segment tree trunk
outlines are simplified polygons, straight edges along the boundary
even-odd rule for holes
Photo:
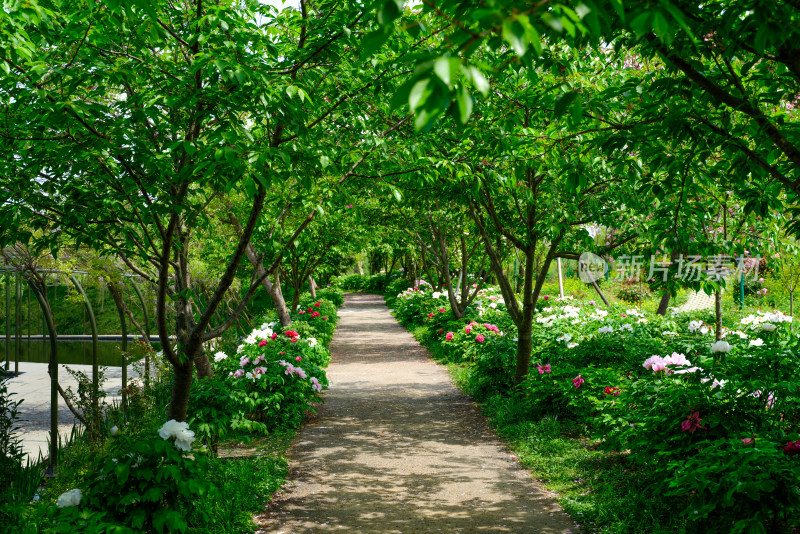
[[[311,296],[315,299],[317,298],[316,291],[316,284],[312,276],[310,274],[308,277],[309,289]]]
[[[658,308],[656,312],[657,315],[665,316],[668,307],[671,299],[671,293],[667,289],[662,295]]]
[[[187,414],[193,372],[191,360],[185,363],[174,366],[174,378],[168,418],[178,421],[185,421]]]
[[[715,340],[717,341],[721,340],[722,336],[722,304],[721,291],[717,290],[715,293]]]
[[[280,281],[280,275],[276,272],[274,285],[267,275],[263,278],[262,285],[267,292],[275,306],[280,322],[283,327],[289,326],[292,322],[282,293]],[[247,258],[254,267],[256,276],[260,277],[264,276],[265,269],[253,245],[249,243],[245,251]]]

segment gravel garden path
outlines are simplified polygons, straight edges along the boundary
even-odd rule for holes
[[[432,361],[423,347],[391,316],[381,296],[348,293],[331,349],[333,358],[328,371],[334,386],[325,392],[325,402],[317,415],[307,422],[290,451],[290,481],[258,519],[261,533],[341,532],[420,533],[579,533],[579,529],[560,509],[551,496],[523,470],[490,429],[476,404],[452,385],[445,369]]]

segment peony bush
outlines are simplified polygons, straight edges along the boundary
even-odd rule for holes
[[[519,389],[511,387],[517,336],[496,288],[483,289],[464,319],[454,319],[445,294],[426,284],[416,284],[394,296],[395,316],[413,329],[438,357],[469,369],[469,391],[483,401],[496,396],[508,397],[524,417],[569,417],[582,425],[595,446],[624,456],[626,464],[647,474],[651,492],[667,500],[684,518],[689,530],[701,532],[760,532],[785,528],[790,518],[800,518],[800,380],[796,375],[800,345],[789,329],[792,318],[775,310],[727,319],[720,341],[714,341],[714,318],[706,312],[660,317],[628,305],[601,307],[596,302],[548,297],[541,299],[534,323],[531,371]]]

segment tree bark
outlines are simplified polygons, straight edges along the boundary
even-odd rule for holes
[[[276,309],[280,322],[283,327],[289,326],[292,322],[281,288],[280,275],[276,270],[274,285],[268,276],[264,276],[266,271],[252,243],[249,243],[245,251],[248,259],[254,267],[257,277],[263,277],[262,285],[269,295]]]
[[[174,366],[174,378],[170,405],[169,409],[168,418],[178,421],[185,421],[187,415],[189,398],[193,372],[191,360],[190,361]]]
[[[657,315],[665,316],[668,307],[671,299],[671,295],[670,291],[666,290],[662,295],[658,308],[656,312]]]
[[[309,289],[311,296],[315,299],[317,298],[316,291],[316,284],[312,276],[310,274],[308,277]]]

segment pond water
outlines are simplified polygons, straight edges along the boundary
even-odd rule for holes
[[[92,365],[92,343],[80,341],[58,341],[58,359],[60,364],[79,364]],[[20,361],[27,362],[48,363],[50,353],[50,344],[48,340],[45,353],[43,355],[41,339],[31,340],[30,344],[24,338],[21,347]],[[121,342],[111,342],[105,341],[98,343],[98,362],[100,366],[121,367],[121,357],[119,347]],[[5,340],[0,340],[0,362],[5,369],[6,355],[6,345]],[[15,344],[13,338],[10,344],[10,359],[11,369],[14,367]]]

